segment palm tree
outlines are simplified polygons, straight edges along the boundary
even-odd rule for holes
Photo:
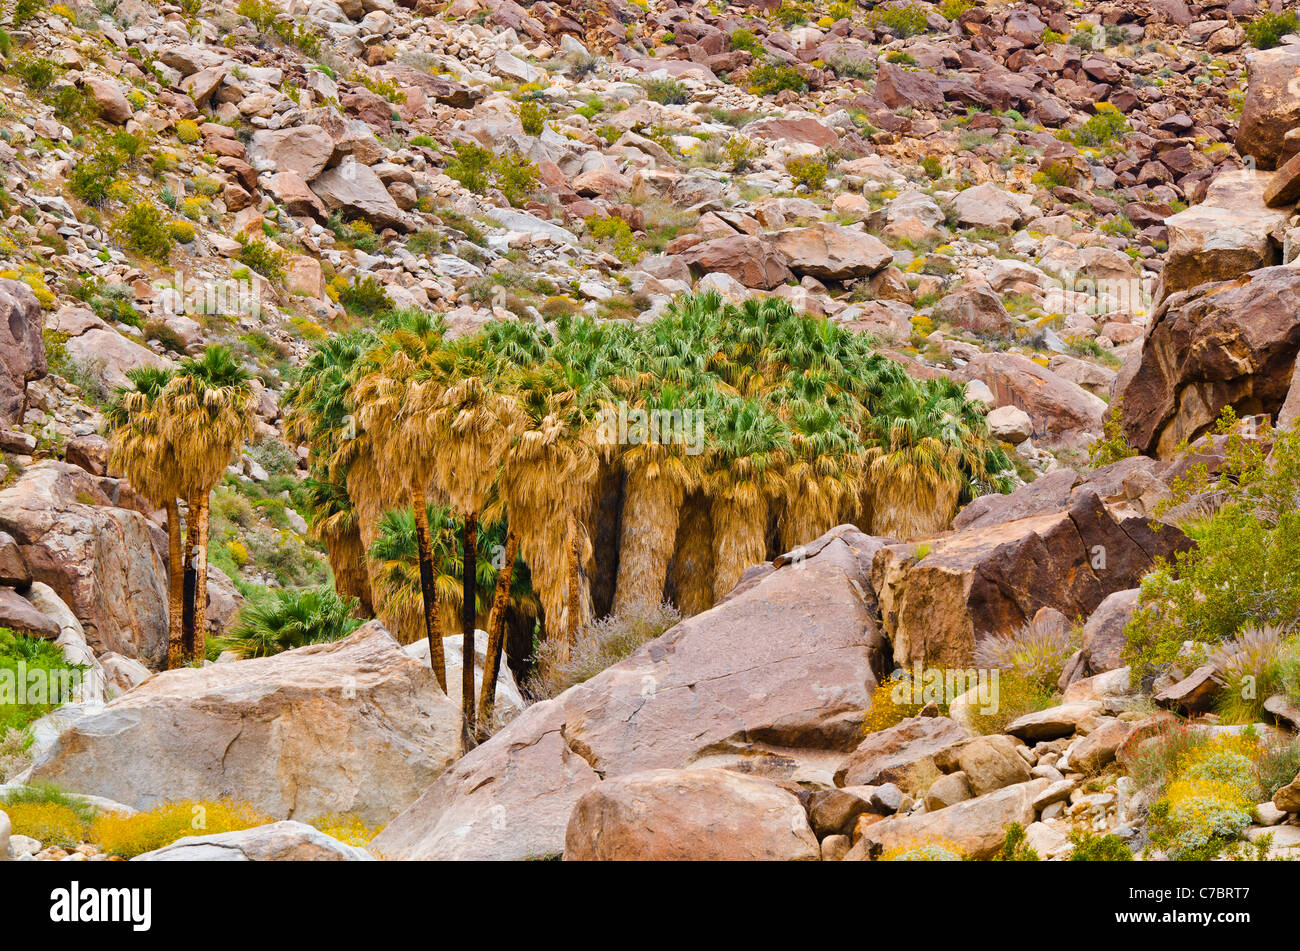
[[[633,408],[649,415],[651,420],[674,420],[670,433],[648,432],[638,443],[624,447],[618,460],[626,474],[619,552],[618,576],[613,613],[625,617],[645,615],[662,602],[668,568],[672,558],[679,516],[686,494],[699,486],[702,457],[696,453],[687,429],[695,426],[698,401],[687,391],[671,384],[649,386]]]
[[[182,461],[180,489],[187,501],[188,512],[186,566],[186,605],[183,615],[183,653],[188,661],[201,661],[205,656],[207,580],[208,512],[211,491],[222,479],[226,469],[253,429],[253,394],[248,373],[226,348],[213,344],[200,357],[183,359],[161,396],[171,404],[166,427]]]
[[[300,590],[282,590],[268,593],[243,608],[228,634],[219,639],[220,646],[245,658],[270,656],[288,650],[316,643],[332,642],[348,635],[360,625],[361,621],[353,616],[356,607],[355,602],[340,596],[329,586]]]
[[[447,686],[434,563],[427,513],[433,449],[428,440],[428,407],[439,395],[443,384],[440,361],[444,349],[443,326],[431,318],[414,317],[399,324],[382,337],[378,345],[361,360],[350,398],[356,409],[356,418],[372,449],[373,465],[356,469],[357,489],[371,496],[393,495],[383,483],[404,474],[404,489],[414,513],[426,638],[430,646],[430,666],[444,692]]]
[[[714,547],[714,601],[718,600],[735,586],[746,567],[765,560],[767,528],[772,503],[786,492],[784,470],[789,458],[789,432],[776,415],[756,400],[732,397],[723,401],[716,411],[712,449],[705,483],[710,496]]]
[[[161,398],[172,378],[172,369],[144,367],[127,372],[130,387],[119,389],[107,415],[111,443],[110,470],[128,481],[136,491],[154,505],[165,509],[167,517],[168,547],[168,609],[169,625],[167,667],[173,668],[181,665],[183,653],[182,628],[184,589],[184,564],[180,509],[177,497],[180,491],[180,457],[169,435],[170,427],[165,417],[169,404]]]

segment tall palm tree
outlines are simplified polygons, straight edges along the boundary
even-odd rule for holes
[[[183,462],[180,487],[188,506],[186,596],[188,602],[183,615],[183,651],[188,661],[202,661],[206,650],[208,512],[211,492],[224,476],[225,471],[253,430],[253,393],[249,374],[224,346],[212,345],[200,357],[183,359],[162,395],[174,408],[168,416],[170,435]]]
[[[368,494],[393,495],[384,482],[400,482],[414,513],[426,638],[429,644],[431,668],[444,692],[447,685],[432,543],[427,519],[429,486],[432,480],[432,448],[428,438],[428,406],[435,401],[443,386],[441,362],[445,344],[441,322],[415,318],[391,329],[361,361],[351,396],[357,422],[373,449],[374,465],[360,470],[359,475],[369,475],[364,488]]]
[[[181,665],[183,653],[182,628],[184,589],[184,560],[180,508],[178,500],[180,489],[180,457],[170,437],[171,429],[165,416],[168,410],[167,401],[161,398],[172,378],[172,369],[143,367],[127,372],[129,386],[118,390],[107,414],[111,447],[109,463],[110,471],[126,479],[136,491],[154,505],[166,509],[168,544],[168,614],[169,622],[167,666],[173,668]]]
[[[709,493],[714,537],[714,601],[718,600],[735,586],[747,566],[765,561],[767,528],[773,501],[782,497],[786,492],[785,470],[789,456],[789,432],[776,415],[756,400],[732,397],[723,401],[716,411],[713,441],[705,483]]]
[[[651,420],[673,420],[668,432],[648,432],[636,443],[623,447],[618,460],[626,474],[617,582],[613,613],[626,617],[649,612],[663,600],[666,579],[674,548],[679,516],[686,494],[700,485],[702,456],[695,451],[704,447],[693,442],[700,402],[687,391],[671,384],[645,386],[633,409],[648,414]]]

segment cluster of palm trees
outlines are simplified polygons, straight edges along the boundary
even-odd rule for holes
[[[110,468],[152,504],[166,510],[169,545],[169,668],[203,661],[206,650],[208,516],[210,495],[252,430],[254,394],[249,374],[227,349],[212,345],[198,358],[187,358],[174,368],[141,367],[128,373],[129,386],[119,389],[107,414],[111,440]],[[181,503],[185,506],[185,523],[182,537]]]
[[[462,695],[467,736],[490,717],[507,610],[520,602],[519,569],[526,570],[546,638],[571,644],[581,624],[604,612],[633,615],[668,598],[686,615],[704,611],[734,586],[746,566],[802,544],[846,520],[875,533],[911,537],[945,528],[962,501],[1001,485],[1010,463],[959,385],[946,380],[920,381],[874,350],[870,339],[831,322],[798,314],[781,298],[755,299],[736,306],[708,293],[682,296],[646,326],[568,317],[550,326],[495,320],[473,334],[453,337],[433,314],[401,310],[323,342],[300,374],[288,400],[289,437],[311,446],[312,529],[327,547],[339,590],[409,635],[412,624],[428,639],[434,675],[447,687],[442,643],[449,603],[459,607],[465,659],[474,657],[474,626],[481,615],[488,625],[487,661],[476,711],[473,663],[463,663]],[[643,426],[645,419],[686,422],[662,432]]]

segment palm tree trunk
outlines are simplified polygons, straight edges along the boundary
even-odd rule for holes
[[[766,553],[767,504],[762,503],[744,504],[731,500],[717,499],[714,503],[713,511],[715,567],[713,599],[715,603],[732,590],[739,581],[746,568],[764,561]]]
[[[462,691],[463,731],[467,744],[473,741],[475,734],[475,644],[477,545],[477,513],[471,512],[465,515],[463,532],[462,625],[463,634]]]
[[[663,477],[650,479],[638,470],[628,480],[623,513],[619,553],[618,576],[612,613],[621,616],[643,616],[662,601],[669,563],[672,558],[678,520],[684,492],[680,484]]]
[[[687,617],[704,612],[712,606],[714,568],[712,519],[708,497],[702,492],[693,492],[685,501],[679,521],[674,562],[673,578],[680,612]]]
[[[166,506],[169,556],[168,591],[168,612],[169,622],[167,668],[174,669],[182,665],[183,653],[183,638],[185,560],[179,503],[174,497],[168,499]]]
[[[519,541],[517,533],[513,529],[508,531],[504,556],[504,565],[498,572],[492,607],[488,625],[488,640],[480,694],[478,719],[482,729],[486,729],[491,723],[494,708],[495,690],[500,664],[504,639],[505,617]]]
[[[197,605],[197,567],[198,533],[197,502],[191,498],[186,500],[187,506],[186,532],[182,560],[183,569],[182,586],[182,614],[181,655],[180,664],[185,664],[193,655],[195,639],[195,624]]]
[[[416,530],[421,589],[424,612],[425,632],[429,643],[431,668],[442,690],[446,693],[447,685],[441,626],[438,617],[438,604],[427,508],[423,490],[412,487],[410,493]]]
[[[201,665],[206,657],[206,626],[208,599],[207,586],[208,563],[207,556],[208,549],[210,496],[205,492],[198,501],[195,515],[197,523],[197,538],[193,652],[191,661]]]

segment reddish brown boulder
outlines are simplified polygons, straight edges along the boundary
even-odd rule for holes
[[[1242,155],[1253,157],[1258,168],[1268,170],[1276,168],[1282,153],[1283,138],[1289,130],[1300,126],[1300,46],[1282,45],[1272,49],[1254,52],[1247,56],[1247,92],[1236,138],[1237,149]]]
[[[944,96],[938,81],[931,73],[908,69],[886,62],[880,64],[876,75],[875,96],[886,105],[894,109],[909,107],[928,109],[937,109],[944,104]]]
[[[993,393],[999,405],[1014,405],[1025,411],[1032,421],[1034,438],[1052,447],[1083,447],[1102,432],[1106,403],[1099,397],[1018,353],[979,353],[959,374],[959,379],[981,379]]]
[[[680,257],[694,269],[703,273],[720,272],[734,278],[746,287],[769,290],[793,278],[784,255],[767,239],[745,235],[735,235],[701,242],[683,252]]]
[[[909,770],[924,761],[934,766],[935,757],[971,738],[970,733],[964,726],[946,717],[918,717],[906,719],[890,728],[868,735],[840,765],[833,776],[837,786],[877,785],[902,780]]]
[[[8,428],[22,421],[27,406],[26,383],[45,377],[47,366],[42,331],[44,325],[40,305],[30,287],[21,281],[0,278],[0,428]]]
[[[811,117],[801,118],[782,118],[760,119],[745,125],[741,131],[745,136],[772,141],[784,141],[812,145],[818,148],[830,148],[839,145],[839,139],[834,130]]]
[[[1300,345],[1300,322],[1296,321],[1295,303],[1300,292],[1300,270],[1290,267],[1273,267],[1252,272],[1238,280],[1211,284],[1174,295],[1157,308],[1139,356],[1124,367],[1116,381],[1116,397],[1122,399],[1124,432],[1130,444],[1142,452],[1167,458],[1183,440],[1193,440],[1211,427],[1228,405],[1241,416],[1280,412],[1286,398]]]

